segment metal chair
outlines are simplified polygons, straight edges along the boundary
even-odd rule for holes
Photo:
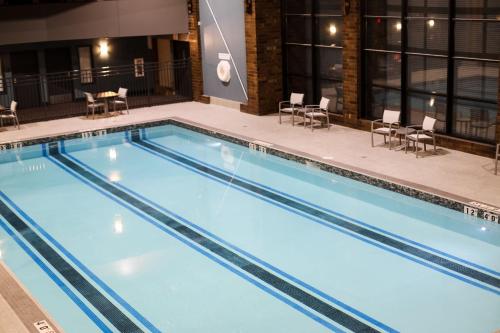
[[[14,124],[14,126],[17,125],[17,128],[20,129],[20,126],[17,114],[17,104],[19,104],[15,101],[11,101],[10,109],[8,109],[4,110],[0,116],[0,127],[4,126],[3,125],[3,120],[6,119],[12,120]]]
[[[112,101],[111,102],[113,105],[113,110],[116,111],[116,106],[119,105],[125,106],[127,111],[127,114],[129,114],[129,109],[127,95],[128,89],[120,87],[118,91],[118,96]]]
[[[86,97],[87,107],[87,111],[86,116],[88,119],[89,110],[93,111],[92,112],[92,119],[96,118],[95,117],[95,110],[100,108],[104,109],[105,108],[105,104],[103,103],[97,102],[94,98],[91,93],[85,92],[84,93]]]
[[[294,122],[295,112],[300,110],[303,106],[304,94],[295,93],[291,93],[290,101],[283,101],[279,103],[279,121],[280,125],[282,122],[281,115],[282,111],[284,113],[291,114],[292,120],[292,124],[294,127]]]
[[[424,151],[426,151],[426,142],[431,141],[433,145],[434,149],[434,155],[436,152],[435,127],[437,120],[434,118],[427,116],[426,115],[421,126],[415,125],[411,126],[407,126],[407,128],[413,128],[417,129],[416,133],[408,135],[406,135],[405,152],[407,154],[407,149],[410,141],[413,141],[414,150],[416,154],[416,158],[418,158],[418,146],[419,142],[424,143]]]
[[[329,114],[329,109],[330,99],[323,97],[322,98],[319,105],[306,105],[304,115],[304,129],[306,126],[306,118],[309,118],[311,128],[312,132],[314,128],[314,122],[315,118],[320,120],[322,122],[325,118],[327,124],[328,130],[330,129]]]
[[[384,144],[386,144],[386,137],[389,136],[389,149],[392,149],[391,140],[392,136],[396,131],[400,124],[400,111],[384,110],[383,117],[382,119],[378,119],[371,122],[371,143],[374,148],[374,134],[384,135]]]

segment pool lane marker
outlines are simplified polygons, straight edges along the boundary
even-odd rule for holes
[[[314,314],[309,309],[352,331],[359,332],[381,332],[374,328],[354,317],[338,309],[257,265],[227,248],[201,234],[184,224],[176,220],[152,206],[138,199],[110,182],[104,177],[97,176],[59,152],[58,144],[54,142],[49,144],[49,159],[64,170],[81,180],[85,183],[152,224],[158,226],[157,221],[162,230],[194,249],[273,296],[306,315],[317,322],[335,332],[344,332],[321,317]],[[291,299],[296,301],[299,303],[292,302]],[[300,306],[304,304],[307,308]]]
[[[67,286],[64,281],[59,278],[44,262],[36,253],[17,236],[15,232],[11,230],[1,217],[0,220],[0,226],[16,243],[47,275],[78,307],[82,310],[89,319],[93,321],[96,326],[104,333],[112,333],[112,330],[108,328],[104,322]]]
[[[121,332],[127,332],[134,333],[143,332],[140,328],[88,281],[73,267],[24,222],[15,212],[11,210],[3,200],[0,200],[0,213],[3,217],[20,236],[28,243],[76,290],[97,310],[114,326]],[[109,328],[105,328],[99,323],[99,327],[105,332],[110,332]],[[12,236],[12,232],[8,233]],[[93,321],[97,324],[99,322]]]
[[[147,133],[145,129],[141,129],[143,141],[154,145],[160,148],[191,160],[207,167],[225,174],[229,176],[271,191],[280,195],[287,197],[323,211],[338,217],[342,219],[346,219],[352,222],[403,241],[451,259],[460,262],[491,274],[497,277],[500,277],[500,272],[495,270],[464,259],[410,239],[353,218],[336,211],[323,207],[288,193],[284,192],[230,172],[202,161],[192,156],[187,155],[159,143],[146,138]]]
[[[146,328],[153,333],[160,333],[162,332],[143,316],[133,307],[128,303],[117,293],[96,275],[61,244],[55,239],[44,229],[30,216],[24,211],[10,198],[6,194],[0,190],[0,200],[2,200],[10,206],[13,210],[17,214],[37,231],[52,245],[57,249],[96,284],[141,323]]]
[[[196,224],[187,220],[181,216],[169,210],[155,202],[130,189],[119,183],[114,183],[114,185],[126,192],[134,196],[140,200],[150,205],[171,217],[184,223],[212,239],[232,249],[260,265],[265,267],[281,276],[306,289],[326,300],[364,320],[385,331],[394,333],[398,331],[389,326],[358,310],[311,285],[284,271],[259,258],[227,241]],[[108,179],[107,177],[82,161],[67,153],[63,141],[61,141],[60,149],[64,156],[94,174],[103,179]]]
[[[485,273],[463,265],[410,245],[376,232],[364,227],[339,218],[328,213],[294,200],[249,183],[211,168],[152,144],[141,139],[138,131],[132,131],[132,142],[137,144],[149,150],[164,156],[190,168],[218,179],[226,183],[245,190],[254,193],[260,197],[264,197],[296,211],[301,212],[327,222],[332,225],[339,227],[349,232],[363,237],[358,239],[362,240],[367,239],[384,245],[391,249],[397,250],[398,252],[390,251],[397,254],[402,252],[444,268],[450,271],[463,275],[498,289],[493,289],[470,280],[461,278],[460,280],[494,293],[500,296],[500,279],[489,275]],[[425,265],[431,268],[435,266]],[[459,276],[447,274],[454,277]],[[442,273],[447,271],[440,270]]]

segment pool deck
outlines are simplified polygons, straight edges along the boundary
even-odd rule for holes
[[[477,201],[500,208],[500,175],[494,176],[494,160],[483,157],[438,147],[438,155],[427,153],[417,160],[414,153],[390,150],[383,143],[382,136],[376,136],[376,146],[372,148],[370,142],[370,133],[336,125],[328,129],[318,129],[313,132],[300,126],[292,127],[288,117],[284,118],[283,124],[279,126],[277,115],[262,116],[260,117],[242,113],[237,110],[217,105],[209,105],[191,102],[131,110],[129,114],[104,118],[100,117],[94,120],[78,117],[22,125],[20,131],[11,127],[0,129],[0,144],[4,143],[133,124],[174,118],[191,122],[222,131],[275,144],[298,154],[318,159],[334,165],[361,172],[365,171],[374,176],[390,180],[439,195],[450,194],[471,201]],[[0,332],[35,332],[33,322],[39,317],[48,318],[15,280],[0,261]],[[18,284],[17,294],[13,295],[3,282]],[[22,310],[28,299],[32,301],[28,311]]]
[[[278,124],[277,115],[257,116],[246,114],[230,108],[217,105],[210,105],[193,102],[187,102],[146,108],[132,109],[129,114],[105,118],[87,119],[83,117],[70,118],[22,125],[20,131],[11,127],[0,130],[0,144],[2,143],[117,126],[146,122],[176,117],[207,126],[282,146],[306,155],[328,160],[331,164],[350,167],[356,170],[366,170],[378,177],[382,177],[440,195],[451,194],[469,201],[478,201],[488,205],[500,207],[500,175],[494,176],[494,159],[438,147],[437,155],[433,155],[429,152],[416,159],[414,153],[390,150],[384,145],[382,136],[375,136],[376,144],[373,149],[370,144],[370,133],[346,127],[335,125],[329,129],[317,129],[313,132],[300,126],[292,127],[288,117],[285,117],[282,125]]]

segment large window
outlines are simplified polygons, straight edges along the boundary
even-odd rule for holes
[[[288,95],[292,92],[304,93],[306,104],[317,104],[322,95],[330,99],[330,112],[342,113],[343,107],[343,66],[342,57],[343,35],[343,0],[283,0],[284,18],[284,67],[285,91]]]
[[[420,124],[426,114],[437,119],[437,130],[446,134],[488,142],[495,141],[495,128],[498,105],[498,75],[500,47],[500,0],[365,0],[363,6],[363,66],[364,108],[365,116],[372,119],[381,117],[384,109],[401,110],[403,124]]]

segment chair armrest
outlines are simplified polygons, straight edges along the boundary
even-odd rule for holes
[[[406,128],[410,128],[417,129],[417,130],[422,128],[422,125],[409,125],[411,126],[406,126]]]
[[[319,108],[319,105],[306,105],[305,108]]]
[[[290,101],[281,101],[280,103],[279,101],[279,106],[283,105],[284,104],[290,104]]]

